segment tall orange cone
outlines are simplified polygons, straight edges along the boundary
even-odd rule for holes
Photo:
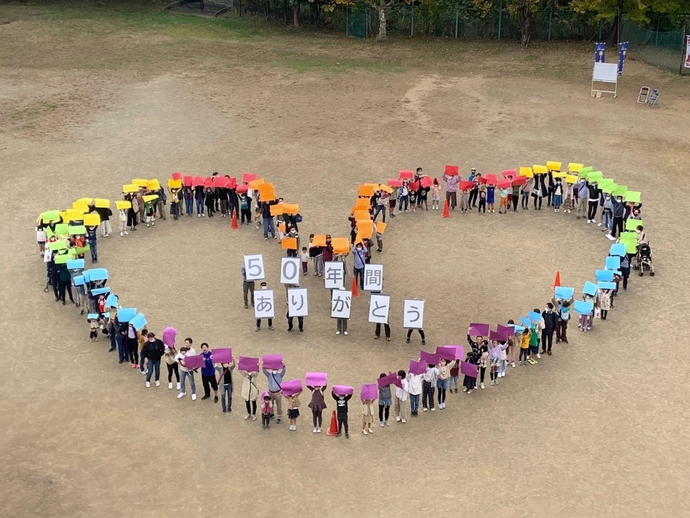
[[[552,289],[552,291],[555,291],[555,287],[557,287],[561,286],[560,271],[557,271]]]
[[[231,218],[231,229],[239,229],[237,221],[236,213],[233,209],[232,211]]]
[[[353,277],[352,281],[352,285],[351,289],[353,297],[358,298],[360,295],[358,286],[357,279],[356,277]]]
[[[442,213],[442,217],[445,218],[449,218],[450,216],[448,199],[444,203],[444,208]]]
[[[332,413],[332,417],[331,420],[330,425],[326,433],[327,436],[333,436],[337,435],[338,431],[337,421],[336,416],[336,412],[335,409]]]

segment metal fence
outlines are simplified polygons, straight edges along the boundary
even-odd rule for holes
[[[685,58],[684,38],[685,32],[682,27],[673,31],[656,31],[648,29],[624,19],[621,28],[620,40],[629,42],[628,52],[631,56],[667,71],[675,73],[683,72],[681,66]]]

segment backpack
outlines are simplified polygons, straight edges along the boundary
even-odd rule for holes
[[[560,312],[559,313],[560,319],[565,321],[569,320],[570,317],[569,308],[561,308]]]

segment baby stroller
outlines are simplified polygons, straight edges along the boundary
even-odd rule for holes
[[[648,243],[644,243],[638,246],[636,260],[636,264],[635,268],[639,270],[639,276],[643,276],[645,271],[645,270],[649,271],[651,276],[655,275],[652,258],[652,252],[651,248]]]

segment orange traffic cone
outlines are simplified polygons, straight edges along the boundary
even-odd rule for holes
[[[448,199],[444,203],[444,208],[442,213],[442,217],[445,218],[449,218],[450,216]]]
[[[233,209],[232,213],[231,222],[231,229],[239,229],[237,221],[236,213]]]
[[[336,417],[336,413],[335,409],[332,413],[332,416],[330,425],[326,433],[327,436],[333,436],[337,435],[338,431],[337,421]]]
[[[361,295],[360,294],[356,277],[353,277],[352,281],[352,285],[351,289],[353,297],[357,298]]]
[[[561,286],[560,271],[557,271],[555,278],[553,288],[552,286],[552,291],[555,291],[555,287],[557,287]]]

